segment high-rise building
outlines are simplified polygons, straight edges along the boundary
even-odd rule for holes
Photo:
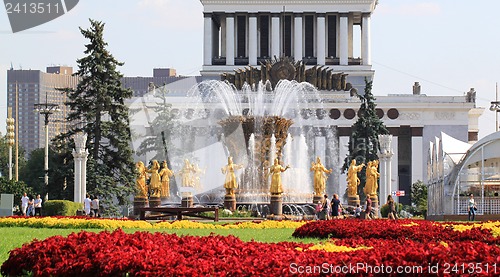
[[[67,126],[65,119],[69,110],[64,104],[67,96],[56,88],[75,88],[78,82],[78,78],[72,75],[72,68],[65,66],[52,66],[47,68],[46,72],[39,70],[17,70],[11,69],[7,71],[7,106],[12,108],[13,118],[16,120],[19,127],[18,133],[19,145],[29,154],[32,150],[44,147],[44,118],[34,110],[34,104],[43,103],[58,104],[60,110],[50,116],[49,131],[49,139],[53,138],[58,134],[67,130]]]

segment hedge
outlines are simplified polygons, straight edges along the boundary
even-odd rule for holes
[[[47,200],[43,205],[42,213],[46,216],[54,216],[58,215],[63,216],[75,216],[77,211],[77,210],[81,210],[83,208],[82,203],[77,203],[67,200]]]

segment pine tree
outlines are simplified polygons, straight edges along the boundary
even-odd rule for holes
[[[179,137],[179,134],[182,134],[180,125],[175,115],[172,111],[172,104],[167,102],[167,94],[169,93],[164,84],[160,87],[154,84],[150,84],[151,91],[156,99],[156,104],[146,109],[151,108],[157,116],[149,123],[152,131],[141,143],[136,151],[138,155],[143,155],[149,152],[156,153],[150,160],[167,161],[167,166],[171,169],[173,169],[172,162],[172,157],[179,156],[179,151],[172,142],[175,138]],[[175,178],[172,178],[170,187],[172,196],[178,193]],[[134,113],[141,112],[138,110],[132,112]]]
[[[376,113],[376,109],[375,99],[371,91],[372,87],[372,81],[369,82],[365,80],[365,95],[358,95],[361,101],[360,108],[358,114],[358,120],[353,125],[351,129],[352,131],[348,145],[349,153],[345,158],[342,170],[344,173],[348,169],[352,159],[356,159],[357,164],[366,163],[370,161],[378,159],[377,153],[380,148],[378,137],[378,135],[389,134],[388,130],[382,121],[378,117]],[[360,196],[364,196],[363,189],[366,178],[366,167],[363,167],[363,170],[357,174],[361,181],[360,186],[358,186],[358,193]]]
[[[98,21],[90,20],[90,28],[86,30],[80,28],[81,34],[91,42],[86,45],[85,56],[77,61],[78,71],[74,73],[80,80],[76,89],[64,89],[69,100],[66,104],[71,108],[66,120],[72,125],[69,131],[57,137],[57,145],[66,152],[66,158],[72,159],[71,154],[66,151],[74,148],[73,135],[81,131],[87,134],[87,147],[89,154],[87,168],[87,191],[92,195],[98,195],[106,214],[117,214],[118,210],[115,204],[122,205],[129,203],[129,197],[135,193],[135,166],[132,158],[131,139],[128,108],[124,103],[125,99],[132,97],[132,91],[122,87],[121,82],[122,75],[116,68],[124,64],[117,61],[106,48],[107,44],[103,39],[104,23]]]

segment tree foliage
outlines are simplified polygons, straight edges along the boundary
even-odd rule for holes
[[[156,100],[156,104],[150,107],[157,116],[149,123],[151,127],[151,133],[146,136],[139,146],[137,153],[139,155],[144,155],[150,152],[155,153],[151,160],[155,159],[159,161],[166,160],[168,168],[172,169],[172,161],[171,157],[178,155],[179,151],[172,142],[175,137],[182,133],[180,130],[181,128],[179,122],[175,119],[175,115],[172,111],[172,105],[166,101],[168,92],[164,85],[160,87],[152,84],[151,88]],[[174,177],[171,181],[171,194],[177,195],[176,181]]]
[[[86,46],[85,56],[77,61],[78,71],[74,73],[80,80],[76,89],[64,89],[69,100],[66,104],[71,108],[67,116],[67,120],[72,123],[70,130],[56,138],[56,144],[63,155],[68,159],[74,160],[69,151],[74,148],[73,136],[80,132],[87,134],[87,141],[86,146],[89,152],[87,168],[87,191],[99,197],[106,213],[115,215],[118,211],[116,204],[121,205],[128,204],[130,196],[134,194],[135,167],[133,162],[132,155],[128,108],[124,103],[125,99],[132,97],[132,91],[122,87],[121,82],[122,75],[116,68],[124,64],[117,61],[106,48],[107,44],[103,39],[104,23],[98,21],[90,20],[91,27],[86,30],[80,28],[82,35],[90,41]]]
[[[358,95],[361,101],[360,108],[358,112],[358,118],[351,128],[352,132],[349,140],[348,147],[349,152],[344,161],[342,169],[344,173],[348,169],[350,164],[353,159],[356,159],[357,164],[366,163],[373,160],[377,160],[378,158],[377,154],[380,148],[378,135],[389,134],[389,132],[383,122],[377,117],[376,110],[375,98],[372,93],[372,81],[365,80],[365,86],[364,95]],[[364,167],[358,174],[362,184],[358,188],[358,193],[360,196],[364,195],[363,190],[366,179],[366,167]]]
[[[426,185],[421,181],[419,180],[412,184],[411,189],[411,204],[415,209],[416,207],[416,212],[420,214],[425,214],[427,210],[427,202],[428,190],[427,185]]]
[[[14,179],[10,180],[7,179],[9,178],[0,177],[0,193],[5,194],[14,194],[14,203],[20,206],[21,204],[21,198],[24,193],[28,193],[27,194],[30,198],[31,199],[35,197],[35,196],[34,192],[32,188],[27,186],[24,182],[20,181],[15,181]]]
[[[32,151],[25,167],[20,170],[20,180],[24,181],[29,187],[33,188],[34,192],[43,196],[48,192],[49,199],[60,199],[73,200],[73,186],[68,186],[67,181],[70,180],[72,185],[73,175],[72,164],[67,164],[66,159],[60,155],[60,153],[56,152],[51,148],[49,148],[49,169],[48,173],[49,181],[49,186],[46,188],[44,181],[44,160],[45,154],[43,148],[39,148]]]

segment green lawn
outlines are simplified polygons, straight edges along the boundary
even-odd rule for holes
[[[292,237],[293,229],[218,229],[214,230],[204,229],[177,229],[151,230],[125,229],[123,230],[128,233],[133,233],[137,231],[163,232],[168,233],[174,233],[181,235],[208,236],[212,233],[226,236],[233,235],[238,237],[245,241],[249,241],[253,240],[263,242],[269,242],[290,241],[303,242],[307,243],[321,241],[316,239],[297,239]],[[0,266],[8,257],[9,251],[31,241],[36,238],[40,240],[52,236],[59,235],[66,236],[72,233],[82,231],[79,229],[58,229],[19,227],[0,227]],[[101,229],[87,229],[87,231],[97,232],[102,231]]]

